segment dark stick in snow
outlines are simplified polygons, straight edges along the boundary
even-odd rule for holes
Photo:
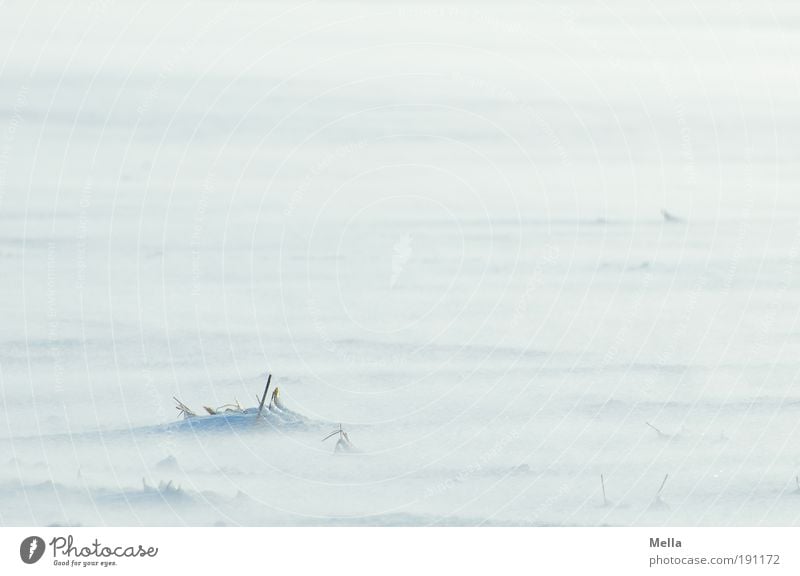
[[[270,384],[271,380],[271,374],[269,374],[267,383],[262,397],[260,401],[259,406],[258,415],[260,416],[266,399]]]

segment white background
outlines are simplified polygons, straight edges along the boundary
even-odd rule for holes
[[[800,246],[798,62],[800,10],[795,2],[544,2],[474,3],[336,2],[5,2],[0,5],[0,525],[525,525],[628,525],[792,526],[800,519],[798,485]],[[241,429],[219,434],[172,433],[174,395],[198,411],[236,401],[252,407],[269,371],[286,405],[307,419],[302,425],[258,433]],[[320,440],[341,422],[360,453],[342,456]],[[665,223],[661,208],[683,220]]]

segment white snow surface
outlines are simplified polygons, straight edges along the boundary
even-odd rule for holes
[[[0,525],[793,525],[800,519],[799,473],[800,377],[800,163],[800,6],[791,2],[520,2],[516,3],[330,2],[97,2],[5,2],[0,5]],[[173,395],[195,409],[234,402],[253,407],[269,372],[298,421],[207,430],[176,425]],[[359,451],[334,454],[335,439],[320,441],[340,424]],[[662,208],[681,221],[665,221]]]

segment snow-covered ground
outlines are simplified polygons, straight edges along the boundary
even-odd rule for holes
[[[0,3],[0,524],[163,525],[449,524],[516,525],[790,525],[800,521],[798,429],[800,422],[800,140],[799,7],[789,2],[677,2],[405,3],[147,3],[102,0],[86,3]],[[253,407],[270,371],[286,405],[308,419],[302,425],[209,431],[176,429],[173,395],[197,410],[234,401]],[[340,455],[321,439],[341,423],[360,452]]]

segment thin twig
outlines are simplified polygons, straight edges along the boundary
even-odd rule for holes
[[[604,477],[602,473],[601,476],[600,474],[603,497],[603,505],[607,507],[608,504],[604,482]]]
[[[176,408],[179,412],[184,418],[189,418],[197,415],[187,406],[175,397],[173,395],[173,398],[177,404]]]
[[[660,495],[668,479],[669,475],[670,474],[665,474],[665,476],[657,493],[657,496],[661,496]]]
[[[262,397],[259,404],[259,408],[258,415],[260,415],[263,409],[264,404],[266,399],[270,384],[271,380],[271,372],[268,376],[268,380]]]
[[[320,441],[324,441],[338,434],[341,435],[343,432],[342,425],[340,424],[338,429],[332,432]]]
[[[646,425],[655,431],[659,436],[660,437],[669,437],[669,435],[664,433],[658,428],[646,421]]]

